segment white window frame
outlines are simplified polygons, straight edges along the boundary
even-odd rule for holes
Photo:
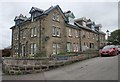
[[[90,32],[88,32],[88,38],[90,38]]]
[[[52,36],[56,36],[56,27],[54,26],[52,26]]]
[[[35,28],[31,28],[31,37],[36,37],[37,35],[37,27],[33,27]]]
[[[34,27],[34,36],[37,36],[37,29],[38,28]]]
[[[26,36],[26,31],[24,29],[23,34],[23,38],[27,37]]]
[[[56,44],[54,42],[52,46],[53,51],[53,55],[57,54],[56,53]]]
[[[30,44],[31,51],[31,55],[33,55],[33,51],[34,53],[33,48],[33,43]]]
[[[78,37],[79,35],[79,31],[77,30],[75,30],[75,37]]]
[[[60,37],[60,28],[56,28],[56,35]]]
[[[36,54],[37,48],[37,44],[36,43],[32,44],[34,45],[34,54]]]
[[[56,20],[59,21],[59,14],[56,14]]]
[[[85,28],[86,26],[86,22],[84,20],[82,23]]]
[[[56,44],[57,48],[57,54],[61,53],[60,52],[60,44],[58,44],[60,43]]]
[[[17,37],[19,36],[18,33],[16,33],[15,40],[16,40],[20,39]]]
[[[67,47],[67,52],[71,52],[71,43],[69,42],[68,41],[66,45]],[[69,47],[68,45],[69,43]],[[69,50],[68,51],[68,49],[69,49]]]
[[[56,20],[56,16],[54,12],[52,18],[54,20]]]
[[[69,30],[69,36],[72,36],[72,29],[69,28],[68,32]]]
[[[34,30],[35,29],[31,28],[31,37],[34,37]]]

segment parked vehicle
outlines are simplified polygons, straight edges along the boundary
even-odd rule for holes
[[[120,55],[120,45],[117,45],[118,51]]]
[[[114,45],[108,45],[104,47],[103,48],[100,52],[100,55],[103,56],[113,56],[118,54],[118,48]]]

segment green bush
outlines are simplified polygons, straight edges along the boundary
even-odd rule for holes
[[[36,58],[37,57],[48,57],[46,55],[46,51],[42,51],[37,53],[33,56]]]
[[[85,51],[84,50],[83,54],[96,54],[100,52],[96,49],[89,49]]]

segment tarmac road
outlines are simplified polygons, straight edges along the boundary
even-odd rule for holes
[[[114,56],[110,57],[98,57],[82,61],[69,65],[55,69],[48,71],[40,73],[35,74],[19,75],[3,75],[2,79],[5,80],[118,80],[118,56]]]

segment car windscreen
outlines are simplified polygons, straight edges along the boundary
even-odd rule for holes
[[[114,48],[114,46],[106,46],[102,49],[104,50],[107,49]]]
[[[117,45],[118,48],[120,48],[120,45]]]

